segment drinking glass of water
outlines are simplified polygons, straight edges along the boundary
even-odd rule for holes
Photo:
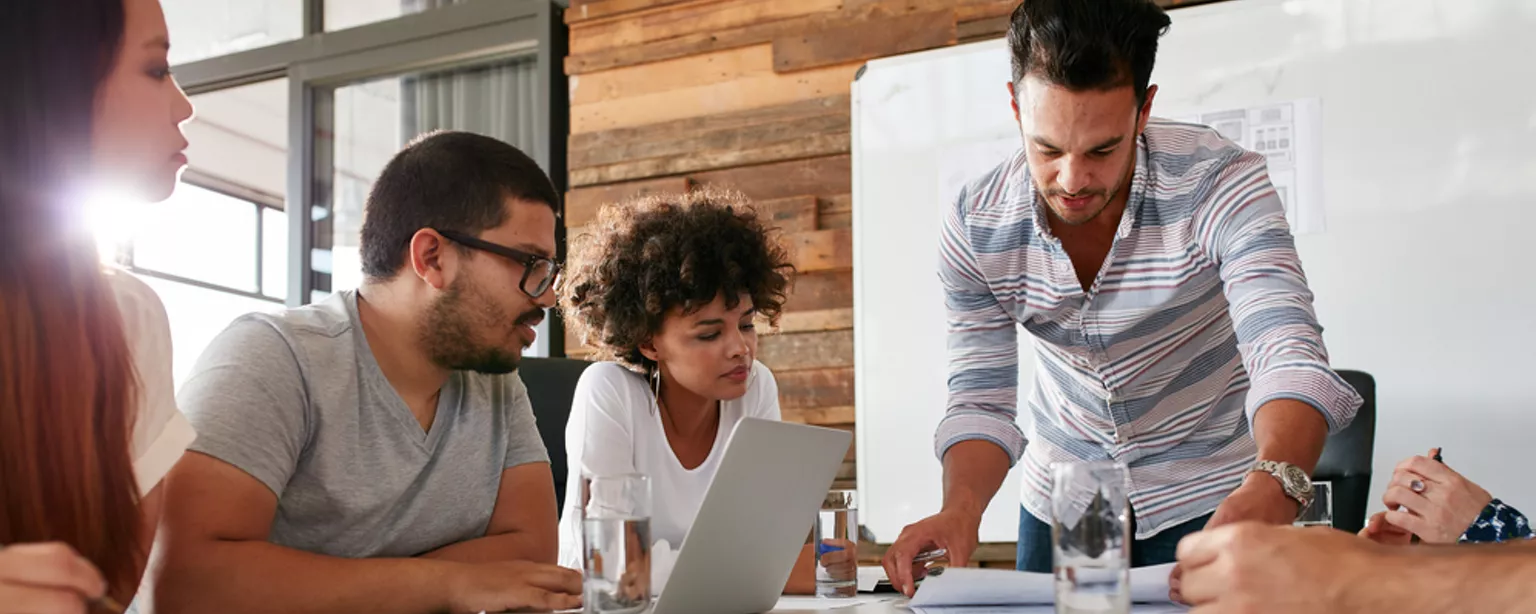
[[[1326,481],[1314,481],[1313,486],[1313,499],[1307,508],[1303,510],[1294,524],[1298,526],[1333,526],[1333,511],[1331,493],[1331,483]]]
[[[816,562],[816,596],[834,598],[855,597],[857,593],[857,560],[858,515],[855,490],[835,490],[829,492],[824,500],[816,521],[814,535]]]
[[[625,614],[644,611],[651,602],[651,492],[648,477],[637,474],[608,476],[584,476],[581,483],[584,577],[584,604],[587,612],[603,614]]]
[[[1130,613],[1129,550],[1131,539],[1129,534],[1128,477],[1125,465],[1109,462],[1054,463],[1051,505],[1056,607],[1057,614],[1126,614]]]

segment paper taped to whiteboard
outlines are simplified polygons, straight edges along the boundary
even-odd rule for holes
[[[1246,149],[1265,155],[1270,179],[1285,209],[1288,224],[1295,235],[1321,233],[1324,229],[1320,143],[1320,102],[1316,97],[1231,109],[1205,110],[1170,116],[1173,120],[1206,125]]]

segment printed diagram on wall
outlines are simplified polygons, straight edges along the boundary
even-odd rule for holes
[[[1205,111],[1169,116],[1173,120],[1208,125],[1246,149],[1266,155],[1270,178],[1286,211],[1287,220],[1294,234],[1298,235],[1324,232],[1325,223],[1322,192],[1320,144],[1320,103],[1318,99],[1303,99],[1243,108]]]

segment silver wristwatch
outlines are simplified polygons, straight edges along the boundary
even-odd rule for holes
[[[1299,503],[1298,516],[1308,508],[1314,497],[1313,485],[1309,475],[1301,468],[1287,462],[1259,460],[1250,468],[1250,473],[1259,472],[1270,474],[1280,483],[1286,495]]]

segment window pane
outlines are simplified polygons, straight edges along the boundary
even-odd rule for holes
[[[244,201],[265,205],[262,216],[261,293],[279,299],[286,298],[288,232],[284,213],[279,208],[284,206],[287,161],[286,157],[288,86],[284,78],[193,96],[198,114],[183,128],[191,144],[188,150],[189,168],[183,181],[209,187]],[[254,232],[256,220],[252,217],[249,229]]]
[[[458,3],[463,0],[324,0],[324,24],[327,31],[339,30],[398,17],[409,14],[417,13]]]
[[[133,266],[250,292],[256,292],[256,234],[257,210],[254,204],[183,182],[172,197],[163,202],[142,206],[133,239]]]
[[[281,309],[282,305],[152,277],[141,274],[142,279],[155,291],[165,306],[171,326],[173,349],[173,367],[178,389],[207,345],[237,317],[252,312],[271,312]]]
[[[287,271],[288,261],[288,226],[287,215],[282,211],[263,207],[262,214],[262,294],[281,300],[286,297],[288,277]]]
[[[172,42],[169,58],[173,65],[256,48],[300,38],[303,34],[303,0],[161,0]]]
[[[547,145],[539,143],[536,120],[541,104],[534,62],[522,59],[466,69],[402,76],[345,86],[334,90],[330,113],[317,113],[316,157],[323,165],[316,172],[331,178],[331,192],[318,194],[313,214],[315,246],[311,254],[312,268],[316,272],[314,301],[321,300],[333,291],[354,288],[362,282],[359,241],[364,205],[372,184],[391,157],[413,137],[436,130],[456,130],[484,134],[517,146],[536,160],[547,158]],[[540,355],[548,342],[542,334],[530,355]]]

